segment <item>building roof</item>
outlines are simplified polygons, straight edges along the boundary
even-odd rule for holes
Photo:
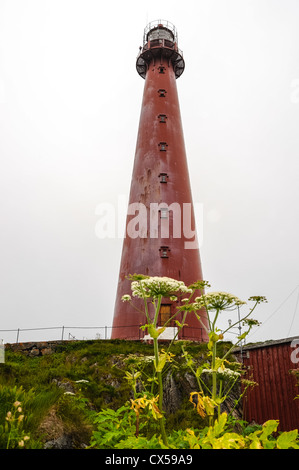
[[[290,343],[294,340],[298,340],[298,345],[299,343],[299,335],[297,336],[280,339],[274,340],[268,340],[263,342],[251,343],[246,344],[242,346],[242,351],[247,350],[272,346],[281,344]],[[234,351],[240,351],[241,347],[237,346]]]

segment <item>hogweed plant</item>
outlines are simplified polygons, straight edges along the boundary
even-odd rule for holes
[[[249,318],[258,304],[268,301],[262,296],[251,297],[247,300],[255,302],[249,310],[243,317],[223,331],[218,328],[217,321],[223,312],[237,309],[246,304],[246,302],[231,294],[224,292],[211,292],[196,298],[194,302],[185,305],[185,309],[189,312],[193,312],[201,325],[206,331],[209,338],[208,347],[209,351],[210,363],[206,363],[195,369],[193,360],[182,347],[188,366],[196,377],[199,388],[199,392],[192,392],[190,400],[194,405],[201,416],[209,415],[209,426],[214,425],[215,415],[215,410],[218,409],[218,420],[221,412],[221,404],[226,400],[234,386],[241,376],[241,368],[239,363],[230,363],[227,359],[234,349],[246,338],[253,326],[259,325],[259,321]],[[237,341],[222,357],[218,357],[217,347],[217,343],[224,339],[224,335],[241,322],[246,327],[245,331],[237,337]],[[202,321],[198,313],[203,309],[207,312],[209,330]],[[238,401],[240,400],[250,386],[254,385],[254,382],[247,380],[243,383],[244,387],[243,392]],[[206,379],[210,377],[211,381]]]
[[[181,281],[166,277],[152,277],[134,274],[130,276],[131,284],[132,296],[136,298],[143,299],[146,322],[142,327],[145,331],[146,328],[153,341],[154,353],[154,372],[152,380],[152,386],[157,380],[158,386],[158,395],[157,404],[158,410],[156,414],[159,420],[161,434],[164,445],[167,445],[167,438],[165,428],[165,418],[163,414],[163,391],[162,372],[167,362],[171,362],[173,355],[168,351],[159,351],[158,342],[158,338],[165,330],[167,326],[177,315],[179,312],[178,310],[162,327],[158,328],[158,321],[161,305],[162,298],[168,298],[173,301],[177,300],[180,295],[193,294],[193,289],[188,287]],[[152,319],[149,311],[148,304],[149,300],[154,308],[154,314]],[[127,294],[122,297],[123,301],[132,301],[131,295]],[[177,322],[178,323],[179,331],[184,325]]]
[[[166,363],[172,361],[172,356],[169,350],[174,341],[178,336],[181,329],[188,323],[188,315],[195,315],[201,326],[206,332],[209,338],[208,345],[210,359],[210,364],[205,364],[195,369],[193,360],[182,345],[183,354],[188,365],[194,374],[197,380],[199,391],[191,393],[190,400],[202,417],[209,416],[209,425],[213,425],[215,418],[215,410],[218,409],[218,419],[220,415],[221,404],[225,401],[241,374],[238,367],[228,362],[227,358],[234,348],[246,337],[253,326],[258,324],[257,320],[248,319],[259,303],[266,301],[264,297],[251,297],[249,301],[254,301],[254,305],[242,319],[231,325],[223,332],[217,326],[217,320],[222,313],[228,310],[233,310],[247,303],[233,295],[225,292],[218,292],[204,293],[205,288],[210,286],[207,281],[198,281],[187,287],[184,282],[166,277],[152,277],[136,274],[130,276],[132,296],[136,298],[143,299],[146,322],[141,328],[147,330],[153,341],[154,353],[154,375],[152,379],[152,385],[156,380],[158,384],[158,404],[161,434],[164,444],[167,445],[163,411],[163,390],[162,373]],[[240,321],[247,326],[246,331],[237,337],[237,342],[220,358],[217,353],[217,342],[224,339],[224,335]],[[166,327],[183,311],[183,321],[175,320],[178,328],[176,335],[170,343],[167,351],[159,351],[158,344],[159,336],[164,332]],[[162,298],[168,298],[172,301],[177,301],[181,296],[181,304],[173,316],[169,318],[163,326],[158,327],[158,321]],[[208,320],[208,329],[199,314],[202,310],[206,312]],[[154,305],[154,315],[152,320],[148,307],[149,300]],[[131,295],[127,294],[122,297],[122,301],[127,301],[133,304]],[[208,380],[204,380],[204,376],[211,376],[211,387],[207,385]],[[252,383],[248,380],[243,394]],[[199,291],[201,295],[194,298],[194,293]],[[130,373],[126,373],[128,379],[131,377]]]

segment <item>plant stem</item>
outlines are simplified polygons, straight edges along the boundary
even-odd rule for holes
[[[162,373],[161,371],[157,371],[158,384],[159,390],[159,409],[162,415],[163,411],[163,390]],[[163,417],[159,419],[160,423],[160,428],[163,442],[167,447],[168,445],[167,438],[164,423],[164,417]],[[154,350],[156,368],[158,367],[159,361],[159,357],[158,338],[153,338]],[[154,326],[156,329],[158,317],[160,309],[162,296],[160,295],[159,294],[158,301],[156,307],[156,309],[154,321]]]
[[[156,307],[155,315],[154,320],[154,326],[156,329],[158,318],[158,314],[159,316],[160,309],[162,298],[162,297],[160,294],[158,297],[158,301]]]
[[[212,341],[212,350],[211,348],[212,354],[212,400],[214,401],[216,400],[217,392],[217,384],[216,357],[216,350],[217,346],[216,345],[216,341]],[[218,317],[220,309],[217,309],[214,320],[212,323],[212,332],[214,333],[216,321]],[[210,418],[210,425],[215,423],[214,422],[214,412],[213,414]]]
[[[150,323],[150,321],[148,309],[146,298],[144,298],[145,313],[146,315],[147,322]]]
[[[217,380],[215,367],[216,361],[216,343],[217,342],[213,341],[212,346],[212,399],[214,402],[216,398],[217,384]],[[213,425],[214,421],[214,412],[212,416],[210,416],[210,425]]]
[[[159,391],[159,409],[162,415],[163,411],[163,391],[162,372],[158,370],[157,374]],[[167,438],[164,423],[164,417],[163,417],[159,419],[160,423],[160,428],[163,441],[163,442],[167,447],[168,445]],[[158,338],[154,338],[153,340],[154,344],[154,348],[155,358],[156,367],[158,367],[159,361]]]
[[[220,400],[222,397],[222,390],[223,382],[224,381],[220,380],[219,389],[219,391],[218,396]],[[219,419],[221,412],[221,405],[219,402],[218,407],[218,419]]]
[[[258,304],[258,302],[255,303],[255,304],[249,312],[249,313],[239,320],[238,320],[234,323],[229,326],[229,327],[222,331],[223,336],[227,331],[228,331],[234,327],[235,327],[235,325],[239,324],[250,316]]]
[[[242,399],[244,395],[245,396],[246,393],[248,388],[249,388],[249,384],[248,386],[247,384],[244,390],[240,395],[238,399],[235,401],[235,405],[234,406],[230,411],[230,412],[228,416],[232,416],[233,411],[234,411]]]
[[[187,313],[188,312],[185,312],[182,321],[182,326],[178,328],[178,330],[174,337],[171,341],[167,349],[168,352],[171,348],[174,342],[178,336],[180,332],[184,326],[184,323],[186,319]],[[173,316],[169,321],[179,313],[179,311],[174,315]],[[168,322],[164,324],[166,325]]]
[[[181,348],[185,357],[187,364],[187,365],[191,370],[195,377],[197,381],[197,383],[202,394],[204,395],[204,393],[202,385],[200,380],[201,380],[199,376],[198,376],[191,363],[188,363],[187,357],[186,356],[186,352],[183,345],[182,344]],[[203,384],[208,391],[210,392],[208,388],[204,382],[203,383]]]

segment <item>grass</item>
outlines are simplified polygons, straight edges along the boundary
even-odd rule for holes
[[[6,351],[4,364],[0,364],[0,425],[4,424],[6,414],[10,411],[15,401],[21,401],[25,418],[23,424],[24,432],[31,435],[26,447],[42,448],[47,441],[64,434],[71,436],[76,447],[88,446],[93,428],[95,413],[108,407],[116,410],[131,397],[131,389],[125,377],[125,365],[122,359],[131,354],[153,355],[152,345],[134,341],[112,340],[87,341],[66,342],[59,345],[53,354],[44,356],[30,357],[21,352]],[[169,427],[179,428],[183,421],[185,425],[198,425],[193,420],[197,418],[187,396],[179,410],[168,418]],[[207,344],[187,343],[187,348],[197,361],[206,360]],[[180,362],[181,347],[179,342],[174,344],[172,351]],[[178,387],[183,389],[184,379],[177,376]],[[0,448],[5,447],[0,438]],[[174,369],[174,374],[178,375],[178,369]]]

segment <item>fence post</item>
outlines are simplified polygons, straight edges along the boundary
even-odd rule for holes
[[[64,328],[65,328],[63,325],[62,330],[62,336],[61,340],[63,340],[64,334]]]
[[[107,326],[105,326],[105,341],[107,338]]]
[[[18,327],[17,332],[17,336],[16,343],[20,342],[19,341],[19,333],[20,329]]]

